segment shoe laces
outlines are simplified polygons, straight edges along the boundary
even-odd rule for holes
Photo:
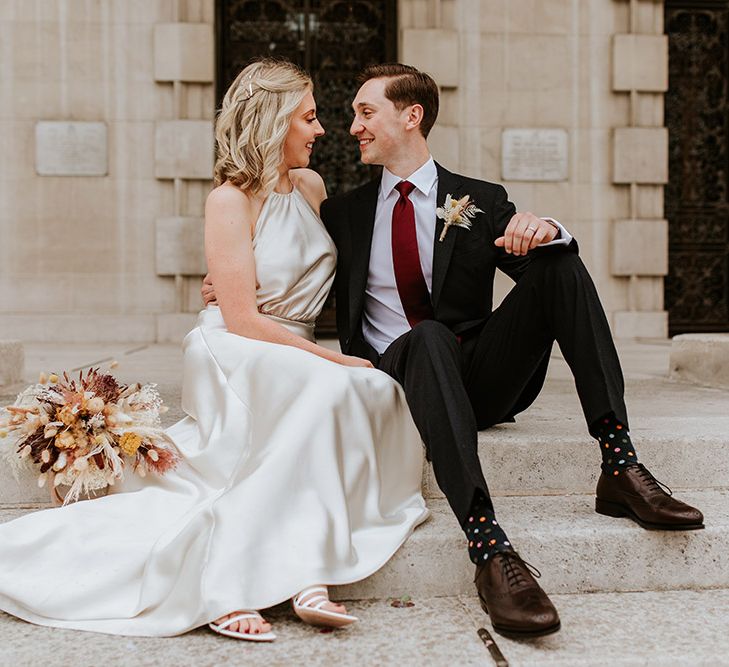
[[[541,573],[536,567],[522,559],[515,551],[504,551],[498,553],[502,558],[502,570],[507,579],[509,586],[516,586],[527,583],[528,581],[524,574],[525,569],[537,578],[541,578]]]
[[[659,490],[664,492],[671,496],[673,495],[672,490],[664,483],[656,479],[650,471],[642,464],[636,462],[635,466],[638,477],[648,485],[649,489],[654,490]]]

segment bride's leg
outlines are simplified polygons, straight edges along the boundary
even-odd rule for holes
[[[249,618],[251,619],[244,619],[235,622],[225,628],[234,632],[240,632],[246,634],[262,634],[271,631],[272,625],[263,619]],[[213,622],[216,625],[220,625],[230,618],[243,612],[240,609],[217,619]]]

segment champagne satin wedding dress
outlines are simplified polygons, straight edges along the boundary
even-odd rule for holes
[[[187,416],[168,430],[182,454],[182,463],[166,476],[141,479],[131,474],[106,497],[32,513],[0,526],[0,609],[40,625],[126,635],[163,636],[180,634],[237,609],[265,609],[314,584],[343,584],[363,579],[384,565],[428,513],[420,492],[423,448],[400,387],[379,370],[345,367],[293,347],[248,339],[228,332],[218,307],[209,305],[185,340],[182,401]],[[257,221],[253,242],[257,273],[259,310],[295,333],[313,339],[313,325],[332,283],[336,252],[320,221],[299,191],[270,195]]]

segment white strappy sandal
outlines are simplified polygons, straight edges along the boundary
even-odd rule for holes
[[[323,609],[323,606],[330,602],[327,588],[323,586],[314,586],[305,589],[292,599],[294,611],[299,618],[308,624],[325,627],[340,628],[352,624],[360,619],[354,616]],[[301,599],[306,599],[302,604]]]
[[[233,623],[241,620],[250,619],[255,619],[264,620],[260,614],[256,611],[245,611],[234,616],[219,624],[212,622],[208,624],[211,630],[219,634],[238,639],[259,642],[270,642],[276,639],[275,633],[271,631],[264,633],[257,633],[234,631],[227,629]]]

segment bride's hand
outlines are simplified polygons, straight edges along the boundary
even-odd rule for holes
[[[359,357],[348,355],[340,354],[337,363],[347,366],[354,367],[374,368],[373,364],[369,361],[365,359]]]

